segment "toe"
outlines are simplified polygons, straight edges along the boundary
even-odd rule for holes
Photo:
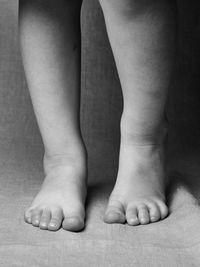
[[[51,218],[51,213],[50,209],[44,209],[42,213],[40,223],[39,225],[40,229],[47,230],[48,228],[49,223]]]
[[[113,210],[108,210],[105,215],[104,218],[104,222],[111,224],[114,223],[119,223],[124,224],[125,222],[125,218],[124,214],[123,214],[120,212],[116,210],[115,211]]]
[[[148,224],[150,222],[149,213],[148,209],[146,205],[140,205],[138,208],[138,217],[141,225],[142,224]]]
[[[126,219],[128,224],[132,226],[135,226],[139,224],[139,221],[137,212],[137,208],[134,206],[128,205],[126,212]]]
[[[81,216],[77,215],[72,215],[74,216],[65,216],[65,218],[63,222],[62,221],[62,226],[64,230],[75,232],[77,232],[83,230],[84,226],[85,226],[84,221]]]
[[[109,203],[106,211],[104,217],[104,222],[111,224],[114,223],[119,223],[124,224],[126,220],[125,215],[124,208],[123,204],[119,201],[110,201],[110,203]]]
[[[29,223],[30,224],[31,224],[32,210],[28,209],[27,209],[24,214],[24,218],[25,222]]]
[[[155,203],[149,203],[148,206],[149,210],[150,220],[152,222],[156,222],[160,220],[161,216],[160,210],[157,204]]]
[[[52,210],[52,214],[50,222],[48,226],[48,230],[53,231],[57,231],[61,226],[63,219],[63,213],[62,209],[57,209],[53,211]]]
[[[158,201],[157,204],[160,210],[161,218],[162,219],[166,218],[168,214],[169,210],[168,212],[168,208],[164,202],[160,201]]]
[[[32,211],[31,221],[32,225],[38,227],[39,226],[42,212],[42,210],[37,208],[36,209]]]

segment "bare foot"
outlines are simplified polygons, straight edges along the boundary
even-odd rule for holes
[[[107,209],[105,213],[104,220],[107,223],[127,223],[134,226],[141,224],[146,224],[158,221],[165,218],[168,213],[168,209],[165,203],[164,186],[164,172],[163,145],[157,145],[137,144],[126,140],[122,140],[121,144],[118,175],[114,189],[110,197]]]
[[[44,168],[46,175],[44,182],[40,191],[35,198],[31,206],[25,211],[25,221],[37,227],[48,230],[54,231],[58,230],[62,226],[65,230],[74,231],[79,231],[84,228],[85,212],[84,206],[86,195],[86,153],[82,149],[81,153],[71,153],[59,155],[55,155],[48,158],[44,156]]]

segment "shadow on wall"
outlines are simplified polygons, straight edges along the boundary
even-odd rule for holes
[[[122,109],[122,100],[120,84],[106,32],[102,11],[97,0],[86,0],[84,2],[82,16],[82,36],[83,40],[82,53],[82,99],[81,118],[84,137],[89,153],[89,168],[91,180],[96,182],[97,180],[101,183],[108,182],[109,179],[115,178],[118,160],[119,136],[119,121]],[[98,170],[104,170],[102,172]]]
[[[178,24],[179,33],[178,40],[178,49],[176,67],[169,95],[169,100],[167,108],[169,118],[171,126],[171,129],[175,129],[176,136],[174,136],[174,142],[180,146],[195,146],[200,143],[200,2],[195,0],[191,1],[183,0],[185,1],[178,1],[178,17],[179,15]],[[171,135],[174,135],[173,130]]]
[[[169,194],[169,201],[171,202],[174,194],[178,188],[182,186],[186,188],[195,198],[199,203],[200,195],[200,144],[200,5],[199,1],[178,0],[178,31],[179,29],[177,58],[174,76],[172,81],[172,85],[170,89],[167,107],[167,112],[170,123],[169,140],[169,172],[170,184],[168,190]]]

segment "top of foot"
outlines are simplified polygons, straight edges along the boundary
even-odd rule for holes
[[[41,189],[33,201],[30,207],[25,211],[25,221],[39,228],[52,231],[57,231],[62,226],[64,230],[73,231],[80,231],[84,228],[85,212],[84,204],[86,196],[86,167],[84,161],[77,159],[73,161],[64,158],[60,159],[56,158],[51,160],[48,167],[48,171]]]

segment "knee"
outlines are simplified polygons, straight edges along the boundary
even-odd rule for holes
[[[164,0],[99,0],[99,2],[102,8],[105,13],[115,13],[119,15],[124,15],[129,17],[131,16],[132,17],[141,15],[145,13],[149,10],[152,10],[151,7],[155,7],[158,3],[164,2]]]

